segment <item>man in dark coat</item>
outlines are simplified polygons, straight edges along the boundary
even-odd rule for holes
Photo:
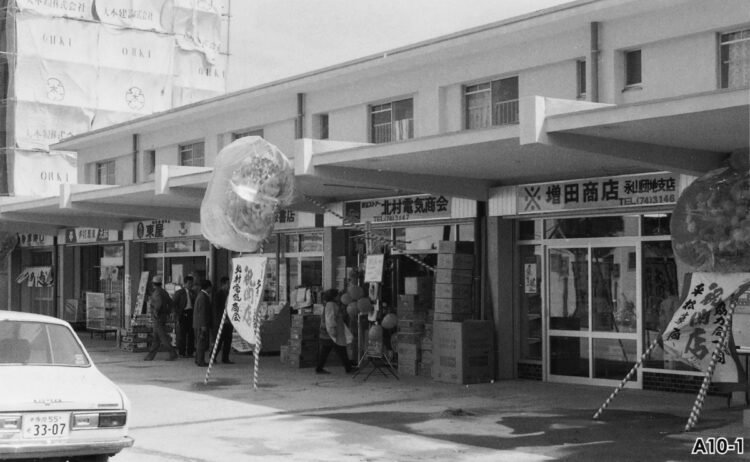
[[[195,331],[196,347],[195,363],[200,367],[205,367],[209,364],[206,361],[205,354],[208,348],[209,333],[212,326],[213,309],[210,292],[211,293],[212,284],[210,280],[204,280],[201,284],[201,290],[195,299],[193,323],[193,327]]]
[[[192,357],[195,349],[195,339],[193,327],[193,314],[195,295],[192,290],[193,284],[193,276],[185,276],[183,285],[174,295],[174,301],[177,336],[177,348],[178,352],[181,357]]]
[[[221,357],[222,363],[232,364],[233,363],[229,358],[231,347],[233,327],[231,322],[228,317],[225,321],[220,333],[218,330],[225,312],[227,299],[229,292],[229,277],[223,276],[220,280],[220,286],[216,296],[216,301],[214,305],[214,325],[213,327],[216,332],[213,334],[219,336],[217,350],[221,352]]]
[[[170,361],[176,359],[178,355],[175,349],[171,344],[171,339],[166,330],[166,324],[171,313],[171,305],[172,301],[168,293],[162,288],[163,278],[159,275],[155,275],[152,280],[154,288],[150,297],[151,314],[153,322],[153,343],[151,348],[144,360],[149,361],[153,360],[163,343],[168,348]]]

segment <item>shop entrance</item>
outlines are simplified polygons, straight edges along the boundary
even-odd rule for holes
[[[547,251],[547,312],[548,340],[547,368],[549,380],[553,381],[609,385],[616,385],[628,372],[638,359],[639,346],[640,300],[640,260],[639,243],[631,240],[609,239],[604,243],[599,240],[584,240],[579,244],[560,246],[548,246]],[[640,375],[634,379],[634,386],[641,387]]]

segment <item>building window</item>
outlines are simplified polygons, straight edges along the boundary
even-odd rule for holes
[[[103,162],[96,162],[96,184],[105,185],[112,185],[116,184],[115,179],[115,160]]]
[[[394,141],[398,141],[413,138],[413,99],[407,99],[388,103],[371,106],[370,110],[371,126],[371,143],[384,143]]]
[[[254,136],[263,137],[264,133],[263,129],[255,129],[251,130],[247,130],[245,131],[232,133],[232,141],[234,141],[241,138],[250,136]]]
[[[205,160],[204,154],[205,150],[204,141],[179,146],[180,160],[180,166],[195,166],[200,167],[204,166]]]
[[[319,114],[316,118],[316,135],[317,139],[329,139],[329,114]]]
[[[466,129],[486,128],[492,126],[518,124],[518,77],[511,77],[465,87]]]
[[[586,99],[586,60],[577,60],[576,65],[577,81],[576,87],[577,99]]]
[[[638,85],[642,83],[641,68],[641,50],[633,50],[625,53],[625,82],[626,86]]]
[[[150,175],[155,173],[156,159],[156,150],[146,150],[143,157],[144,163],[145,168],[144,168],[146,175]]]
[[[735,88],[744,87],[750,85],[750,29],[720,35],[721,88]]]

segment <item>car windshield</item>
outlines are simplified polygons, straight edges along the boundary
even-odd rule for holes
[[[83,366],[88,366],[89,362],[87,357],[72,331],[65,326],[40,322],[2,320],[0,324],[0,365],[9,364],[44,365]]]

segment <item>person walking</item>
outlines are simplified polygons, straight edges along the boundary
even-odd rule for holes
[[[151,348],[144,359],[146,361],[152,361],[163,344],[168,348],[169,356],[167,360],[171,361],[178,357],[177,351],[171,344],[171,339],[166,330],[166,324],[171,313],[171,307],[172,301],[169,295],[162,286],[163,280],[161,275],[155,275],[152,280],[154,288],[150,297],[150,303],[151,315],[153,322],[153,343]]]
[[[219,333],[218,330],[226,309],[226,304],[229,292],[230,279],[224,275],[220,280],[220,285],[216,295],[214,306],[215,310],[214,323],[214,328],[217,332],[213,335],[218,335],[218,342],[217,349],[222,354],[221,359],[222,363],[229,364],[234,363],[229,358],[231,347],[233,328],[231,321],[228,318],[224,320],[224,324]]]
[[[210,292],[212,287],[211,281],[207,279],[201,282],[201,289],[196,298],[194,308],[193,327],[195,331],[196,344],[195,359],[196,366],[203,367],[208,366],[205,356],[208,347],[209,333],[212,326],[213,309]]]
[[[174,301],[176,322],[177,334],[177,348],[178,352],[181,357],[192,357],[195,349],[195,337],[193,327],[193,311],[195,295],[192,290],[193,286],[193,276],[186,276],[183,281],[183,285],[174,295]]]
[[[331,350],[334,350],[339,357],[347,373],[353,372],[358,369],[352,365],[348,355],[346,347],[347,343],[346,327],[344,315],[344,310],[339,301],[339,292],[335,289],[329,289],[322,294],[322,300],[325,304],[323,318],[321,320],[319,334],[319,349],[316,369],[316,373],[321,374],[329,374],[330,372],[324,369],[327,358]]]

